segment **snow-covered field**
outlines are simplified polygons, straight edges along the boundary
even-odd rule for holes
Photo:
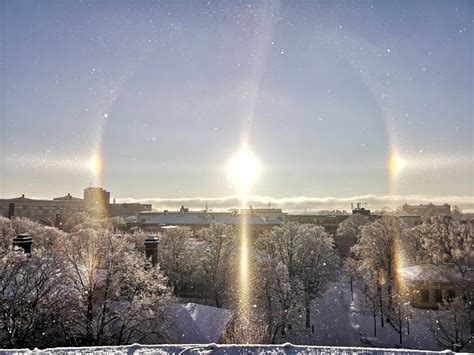
[[[274,355],[279,354],[352,354],[396,354],[400,353],[407,354],[439,354],[440,352],[421,351],[397,349],[377,349],[371,348],[337,347],[297,346],[288,343],[280,345],[218,345],[214,344],[202,345],[143,345],[135,344],[128,346],[98,347],[70,348],[58,348],[41,350],[26,350],[4,351],[0,350],[0,354],[74,354],[78,353],[85,354],[125,354],[129,355],[134,354],[214,354],[218,355],[225,354],[229,355],[236,354],[270,354]],[[451,352],[447,351],[442,354],[451,354]]]

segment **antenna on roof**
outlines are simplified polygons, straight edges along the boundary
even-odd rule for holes
[[[206,201],[205,204],[205,212],[209,211],[208,210],[208,201]]]

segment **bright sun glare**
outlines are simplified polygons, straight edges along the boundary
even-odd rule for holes
[[[101,159],[99,154],[95,154],[88,162],[88,167],[92,173],[96,176],[97,176],[100,174],[101,170],[102,162],[101,164]]]
[[[244,145],[240,150],[231,160],[228,165],[227,170],[229,176],[233,182],[239,186],[241,193],[246,193],[251,184],[255,182],[259,174],[260,166],[257,160],[251,151]]]
[[[391,153],[389,161],[389,167],[391,178],[393,181],[395,179],[404,168],[406,165],[406,163],[395,151]]]

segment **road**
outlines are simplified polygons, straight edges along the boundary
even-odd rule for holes
[[[315,329],[314,338],[312,343],[319,345],[358,346],[365,346],[361,343],[358,328],[358,324],[354,324],[351,309],[351,302],[350,289],[348,283],[344,282],[338,282],[330,285],[326,293],[321,297],[313,301],[312,306],[312,310],[311,321]]]

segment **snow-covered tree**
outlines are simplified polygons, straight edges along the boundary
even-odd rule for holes
[[[306,327],[310,328],[310,308],[311,300],[323,292],[328,282],[335,278],[335,272],[337,265],[337,259],[334,250],[334,240],[326,233],[322,227],[309,224],[288,223],[280,227],[274,227],[272,230],[264,232],[259,238],[257,242],[257,248],[263,253],[271,255],[285,267],[290,280],[297,280],[301,286],[304,295],[306,314]]]
[[[266,341],[274,343],[277,335],[279,331],[284,332],[289,325],[298,321],[304,306],[304,298],[302,285],[297,278],[290,279],[287,267],[275,255],[269,254],[264,254],[259,256],[258,260],[255,264],[257,271],[255,282],[258,286],[256,292],[256,297],[259,301],[259,307],[263,312],[263,318],[265,319],[267,335]]]
[[[74,214],[68,218],[63,222],[62,229],[67,232],[72,232],[89,227],[91,228],[96,226],[93,218],[89,216],[86,212],[80,212]]]
[[[409,328],[409,324],[411,313],[411,309],[407,299],[402,293],[397,293],[392,296],[392,301],[391,308],[389,309],[387,314],[389,319],[392,326],[399,335],[399,343],[403,345],[403,333],[406,328],[407,332]]]
[[[474,320],[472,309],[474,302],[474,289],[472,285],[472,278],[474,254],[473,246],[474,242],[473,235],[474,220],[455,219],[444,216],[435,216],[428,222],[416,228],[415,233],[421,241],[425,253],[429,258],[430,262],[438,266],[444,278],[446,278],[461,296],[451,302],[447,301],[440,305],[440,310],[434,314],[432,330],[441,345],[449,346],[454,350],[459,350],[466,345],[468,341],[472,340],[471,331],[471,324]]]
[[[343,257],[348,256],[350,252],[351,247],[357,242],[357,238],[359,234],[361,227],[369,223],[369,217],[361,214],[356,213],[351,215],[346,219],[338,225],[337,231],[334,239],[336,248]]]
[[[397,269],[399,260],[403,257],[400,242],[400,237],[406,225],[397,218],[393,217],[383,217],[383,218],[363,227],[358,242],[352,249],[359,264],[358,270],[362,274],[368,274],[373,275],[374,271],[377,273],[378,286],[387,291],[387,298],[389,308],[392,300],[393,290],[395,286]],[[370,279],[374,278],[371,275]]]
[[[451,209],[451,214],[452,218],[457,219],[463,219],[463,213],[462,209],[458,206],[457,205],[453,205]]]
[[[142,253],[137,253],[136,249],[123,238],[110,233],[88,229],[71,234],[63,246],[62,254],[64,258],[64,284],[68,291],[66,301],[68,311],[61,313],[61,323],[69,339],[83,345],[126,344],[132,341],[146,341],[151,336],[159,335],[165,322],[166,309],[172,300],[171,292],[166,286],[166,281],[158,266],[152,267]]]
[[[217,307],[222,307],[229,297],[229,294],[235,282],[234,267],[235,259],[236,234],[233,227],[225,224],[212,223],[210,227],[199,231],[199,238],[203,243],[200,255],[200,260],[203,281],[205,289]]]
[[[463,221],[441,216],[434,216],[431,221],[416,228],[416,233],[419,238],[426,253],[430,258],[432,263],[440,266],[447,270],[443,275],[459,288],[471,302],[474,301],[474,292],[470,286],[470,273],[472,273],[474,257],[474,240],[473,236],[474,220]]]
[[[438,311],[434,312],[431,327],[432,332],[441,346],[448,347],[455,351],[459,351],[463,348],[470,342],[474,340],[471,327],[473,312],[471,305],[460,297],[456,297],[455,299],[442,303]]]
[[[195,249],[193,243],[196,242],[190,229],[185,227],[181,227],[168,230],[160,237],[159,252],[159,260],[160,266],[167,277],[169,283],[174,290],[175,294],[179,295],[180,292],[185,291],[192,279],[198,265]]]
[[[349,282],[351,294],[351,298],[353,301],[354,297],[353,292],[354,292],[353,283],[354,285],[354,280],[358,274],[358,270],[357,269],[358,265],[358,261],[352,257],[349,257],[344,260],[343,268],[344,266],[344,271],[349,278]]]
[[[0,248],[7,249],[11,247],[13,240],[18,234],[25,233],[29,234],[33,239],[33,248],[38,249],[48,249],[55,248],[59,245],[61,241],[67,237],[67,234],[56,228],[43,225],[26,218],[16,218],[12,220],[2,217],[0,217]]]
[[[62,225],[62,230],[69,232],[76,232],[82,229],[91,228],[98,230],[109,230],[118,233],[125,230],[126,226],[124,221],[122,217],[106,217],[88,213],[84,212],[81,212],[68,217]]]
[[[406,266],[424,264],[429,263],[431,259],[427,252],[423,247],[422,239],[417,231],[418,227],[413,228],[407,228],[402,231],[401,236],[401,249],[402,247],[404,265]]]
[[[238,317],[234,320],[234,324],[233,331],[234,329],[233,340],[235,344],[267,344],[270,342],[267,321],[264,313],[259,307],[253,307],[245,317]]]
[[[65,295],[61,280],[62,265],[57,255],[41,250],[34,251],[30,254],[25,254],[22,249],[10,249],[0,252],[0,347],[7,348],[15,348],[59,344],[55,341],[56,321],[54,310],[58,308]]]
[[[366,306],[371,313],[373,318],[373,329],[374,337],[378,336],[377,335],[377,316],[380,312],[381,316],[381,325],[383,326],[384,319],[383,318],[383,309],[381,305],[383,301],[381,290],[377,276],[377,272],[374,271],[370,272],[365,272],[362,277],[363,283],[363,293],[365,298],[365,302]]]

